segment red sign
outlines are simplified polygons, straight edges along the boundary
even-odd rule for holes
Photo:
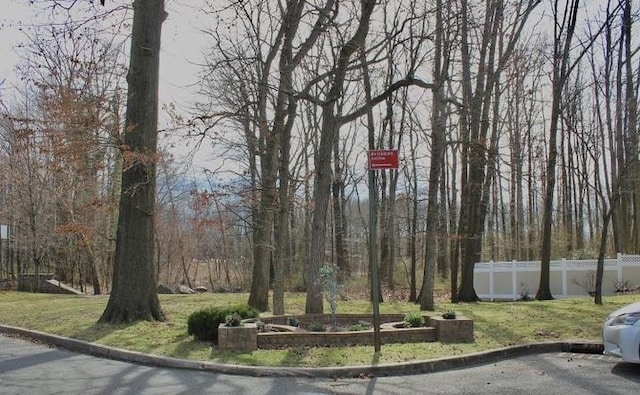
[[[393,150],[372,150],[368,151],[369,163],[369,170],[399,169],[399,163],[398,150]]]

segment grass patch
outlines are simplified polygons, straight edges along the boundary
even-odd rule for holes
[[[186,325],[189,314],[204,307],[232,305],[246,302],[248,294],[160,295],[161,305],[168,318],[167,322],[139,322],[129,325],[112,326],[95,324],[107,304],[107,297],[54,295],[11,292],[0,292],[0,323],[75,338],[106,345],[154,354],[189,359],[248,365],[275,366],[301,366],[308,367],[361,365],[375,363],[380,364],[423,360],[465,354],[530,342],[571,340],[600,341],[602,323],[609,312],[624,305],[638,300],[638,294],[606,297],[604,306],[596,306],[590,298],[571,299],[537,302],[490,302],[452,304],[439,303],[435,315],[450,310],[474,320],[475,342],[470,344],[452,344],[430,343],[383,345],[381,355],[376,357],[371,346],[324,348],[301,347],[282,350],[258,350],[248,353],[223,352],[205,342],[194,341],[187,333]],[[371,306],[367,300],[339,301],[338,313],[371,313]],[[380,304],[381,313],[395,313],[406,314],[418,311],[418,305],[395,301]],[[289,314],[304,314],[304,294],[291,293],[286,295],[285,311]]]

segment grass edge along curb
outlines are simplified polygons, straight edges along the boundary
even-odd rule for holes
[[[271,367],[219,364],[211,362],[190,360],[146,354],[139,352],[104,346],[83,341],[7,325],[0,325],[0,334],[18,336],[75,352],[121,361],[157,367],[197,370],[215,373],[262,377],[310,377],[341,378],[371,376],[389,376],[428,373],[481,364],[524,355],[557,352],[575,352],[602,353],[602,345],[597,343],[571,342],[553,342],[531,343],[453,357],[449,357],[431,360],[367,366],[324,367],[311,368]]]

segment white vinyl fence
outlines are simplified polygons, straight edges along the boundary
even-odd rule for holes
[[[474,287],[477,294],[482,300],[517,300],[524,296],[535,297],[538,288],[540,277],[540,261],[511,262],[490,262],[476,263],[474,271]],[[576,297],[589,295],[594,291],[597,260],[571,260],[563,259],[550,262],[550,287],[554,298]],[[640,256],[618,254],[616,259],[605,259],[602,289],[603,295],[612,295],[617,292],[628,290],[637,290],[640,285]]]

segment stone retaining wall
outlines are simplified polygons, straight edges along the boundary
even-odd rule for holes
[[[55,274],[41,274],[37,276],[34,274],[18,274],[18,291],[25,292],[54,293],[52,294],[71,294],[82,295],[82,292],[70,286],[55,279]]]
[[[18,274],[17,278],[18,280],[18,291],[25,292],[34,292],[37,290],[42,293],[57,293],[53,286],[47,283],[47,281],[52,279],[56,276],[53,274],[47,273],[43,273],[38,276],[34,274]]]

